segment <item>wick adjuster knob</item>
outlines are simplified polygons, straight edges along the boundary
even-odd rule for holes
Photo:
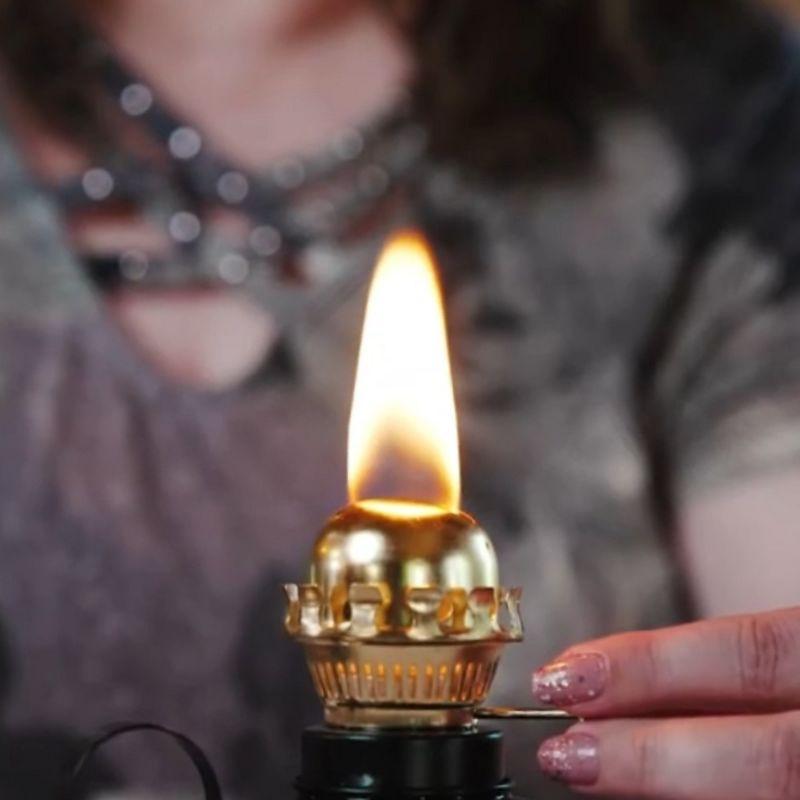
[[[571,721],[580,721],[581,718],[558,709],[539,708],[491,707],[482,707],[474,709],[474,715],[477,720],[511,720],[534,721],[558,720]]]

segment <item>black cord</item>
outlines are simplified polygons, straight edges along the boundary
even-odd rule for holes
[[[205,800],[224,800],[214,768],[202,749],[190,738],[181,733],[153,723],[123,723],[107,728],[89,743],[70,775],[61,800],[75,800],[74,794],[77,784],[89,762],[99,749],[115,738],[134,732],[148,731],[164,734],[172,738],[190,759],[198,772],[203,786]]]

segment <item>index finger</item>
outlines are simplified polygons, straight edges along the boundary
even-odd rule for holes
[[[776,612],[723,618],[653,631],[621,634],[572,647],[558,658],[534,673],[533,693],[541,702],[569,709],[585,717],[656,714],[662,712],[763,712],[800,708],[800,607]]]

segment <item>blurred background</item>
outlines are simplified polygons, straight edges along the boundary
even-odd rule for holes
[[[413,226],[430,242],[442,277],[458,414],[464,506],[495,538],[505,585],[522,585],[527,638],[504,662],[493,701],[529,706],[529,672],[575,640],[698,617],[799,604],[797,548],[800,241],[795,218],[800,205],[800,53],[795,0],[372,0],[45,0],[0,0],[0,652],[0,793],[5,800],[51,798],[91,733],[120,719],[160,722],[194,737],[217,765],[229,798],[291,797],[301,730],[321,716],[299,649],[284,636],[282,583],[302,579],[314,537],[328,515],[347,502],[347,426],[366,288],[381,246],[392,231]],[[179,800],[198,796],[196,778],[175,747],[138,733],[104,750],[78,794],[121,800]],[[511,769],[523,795],[565,797],[535,774],[533,753],[550,728],[525,725],[508,727]]]

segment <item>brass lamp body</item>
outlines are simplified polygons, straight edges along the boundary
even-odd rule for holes
[[[519,612],[520,590],[500,587],[496,554],[489,537],[470,516],[402,503],[363,503],[350,505],[330,518],[318,538],[313,551],[309,583],[285,586],[289,602],[285,627],[304,647],[313,682],[324,706],[327,724],[348,728],[461,727],[473,725],[475,708],[486,700],[505,644],[522,640],[522,624]]]

